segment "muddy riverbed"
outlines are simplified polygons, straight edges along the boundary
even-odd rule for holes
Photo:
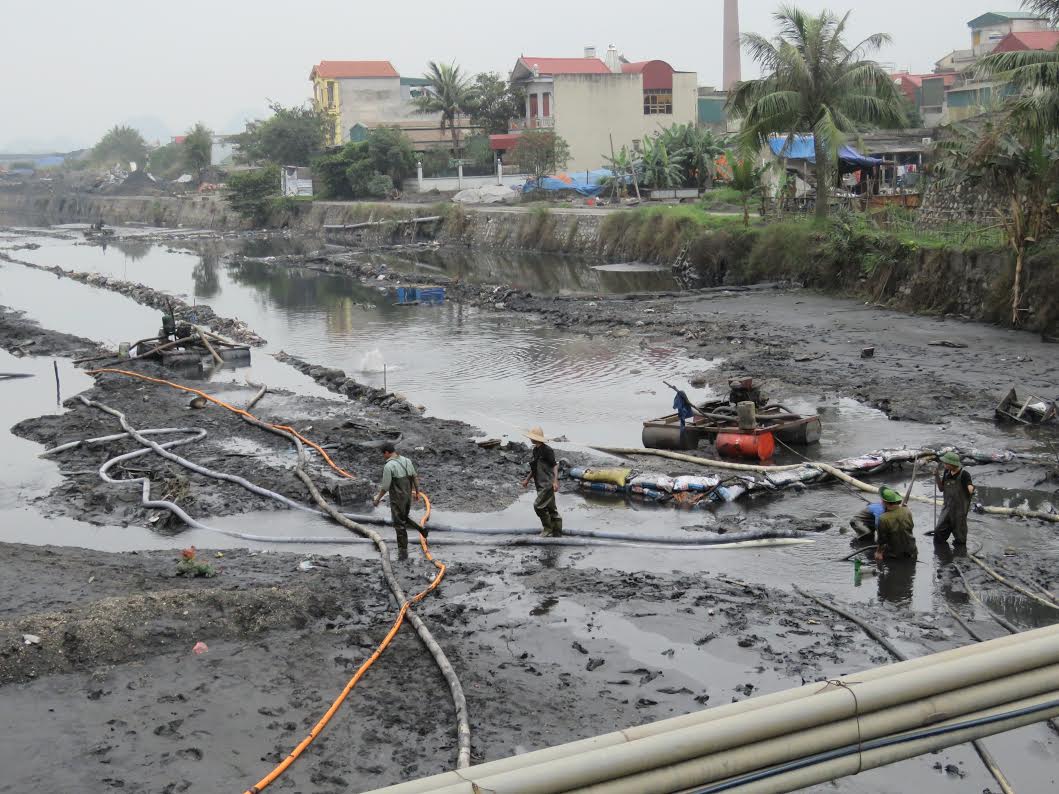
[[[310,435],[365,486],[378,478],[380,440],[397,438],[419,465],[442,522],[471,529],[531,527],[530,498],[517,487],[527,453],[516,433],[533,418],[572,441],[556,445],[571,460],[589,459],[584,442],[636,444],[638,418],[665,412],[672,397],[658,380],[673,377],[683,388],[697,372],[715,394],[728,374],[768,372],[767,388],[797,410],[820,412],[827,435],[812,457],[832,459],[886,446],[952,443],[965,447],[1047,451],[1055,436],[996,427],[990,418],[995,393],[1013,385],[1047,395],[1057,381],[1057,355],[1032,337],[946,319],[910,317],[800,291],[764,290],[627,298],[641,283],[601,281],[590,263],[566,263],[568,289],[549,287],[537,261],[520,278],[509,262],[473,274],[463,260],[412,255],[312,254],[313,242],[292,241],[302,252],[267,247],[190,254],[181,240],[114,259],[61,231],[0,235],[0,245],[41,244],[9,253],[43,265],[115,275],[209,305],[270,340],[249,370],[181,374],[178,379],[239,406],[255,395],[246,378],[275,386],[254,412]],[[127,328],[158,325],[157,314],[120,295],[9,263],[0,266],[0,302],[27,313],[0,312],[1,370],[28,370],[0,411],[8,428],[0,488],[4,573],[0,578],[0,765],[17,772],[0,780],[0,791],[239,789],[251,785],[295,745],[386,631],[393,614],[372,553],[362,545],[275,544],[186,529],[139,505],[138,487],[103,484],[96,471],[108,458],[135,448],[124,440],[40,460],[41,448],[119,430],[114,419],[79,402],[78,392],[119,409],[140,429],[191,426],[208,431],[205,440],[175,450],[198,463],[249,478],[301,501],[290,445],[218,408],[190,409],[189,395],[110,374],[91,378],[69,360],[138,335]],[[862,500],[837,485],[691,512],[581,494],[567,481],[559,498],[568,526],[653,535],[781,526],[817,527],[813,544],[691,553],[653,549],[496,546],[468,533],[434,533],[435,550],[451,566],[445,582],[420,608],[460,675],[470,703],[475,761],[487,760],[886,663],[886,653],[856,628],[790,593],[790,581],[832,598],[881,629],[912,657],[970,641],[944,607],[952,607],[986,637],[1004,631],[968,596],[954,562],[989,606],[1022,627],[1050,624],[1057,616],[991,580],[966,558],[939,553],[921,536],[919,564],[853,576],[843,526]],[[452,767],[455,744],[453,716],[442,679],[413,635],[404,629],[314,747],[275,787],[293,791],[359,791]],[[171,494],[197,519],[228,532],[309,538],[345,532],[322,520],[181,469],[152,455],[128,462],[123,477],[150,475],[154,495]],[[1056,590],[1056,525],[974,516],[972,543],[992,565]],[[818,789],[874,793],[900,790],[982,791],[996,785],[965,745]],[[1045,726],[1034,726],[986,741],[1018,791],[1055,788],[1059,741]],[[1058,484],[1047,469],[1007,463],[971,469],[987,503],[1054,509]],[[417,281],[437,267],[455,300],[445,307],[395,307],[383,292],[409,263]],[[193,543],[221,573],[215,579],[174,578],[179,548]],[[362,364],[376,350],[408,402],[375,400],[383,375]],[[426,582],[429,568],[413,557],[398,569],[407,588]],[[312,476],[330,487],[341,481],[316,457]],[[484,450],[473,442],[484,434],[509,437],[503,448]],[[930,505],[912,507],[920,532],[932,523]],[[688,474],[661,461],[637,460],[637,468]],[[271,356],[282,349],[309,363],[298,368]],[[910,472],[893,471],[879,479],[904,488]],[[60,362],[61,406],[56,401],[52,360]],[[364,493],[352,488],[350,510],[365,510]],[[860,349],[875,344],[875,359],[860,359]],[[945,338],[968,348],[930,346]]]

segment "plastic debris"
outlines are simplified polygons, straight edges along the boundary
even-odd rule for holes
[[[28,646],[31,645],[38,645],[41,643],[41,639],[38,635],[30,634],[22,634],[24,644]]]
[[[195,655],[200,655],[206,653],[209,649],[205,642],[199,641],[193,646],[192,651]]]
[[[310,571],[318,567],[308,560],[302,560],[298,565],[298,569],[302,571]]]

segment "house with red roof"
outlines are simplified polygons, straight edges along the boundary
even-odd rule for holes
[[[524,129],[554,129],[567,143],[570,149],[569,171],[590,170],[600,167],[610,152],[611,138],[616,149],[636,145],[651,133],[675,124],[696,123],[698,114],[697,75],[693,72],[679,72],[663,60],[628,61],[612,45],[601,59],[593,47],[587,47],[581,58],[520,56],[511,71],[511,82],[526,92],[525,119],[507,134],[489,136],[494,151],[507,152],[516,147],[518,137]]]
[[[402,77],[389,60],[351,60],[335,61],[323,60],[312,68],[309,78],[312,83],[314,105],[330,114],[334,120],[331,144],[338,145],[362,134],[365,130],[380,126],[420,126],[435,128],[439,126],[435,115],[418,113],[413,100],[426,89],[426,79]]]
[[[1059,31],[1053,30],[1042,30],[1038,31],[1011,32],[998,43],[993,52],[997,53],[1027,51],[1049,51],[1059,49]]]

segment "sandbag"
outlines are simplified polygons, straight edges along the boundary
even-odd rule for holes
[[[718,477],[705,476],[679,476],[673,480],[672,492],[702,492],[711,490],[716,487],[720,480]]]
[[[674,487],[674,482],[673,478],[659,474],[643,474],[631,480],[630,485],[669,493],[673,491]]]
[[[632,469],[622,468],[613,468],[609,469],[586,469],[581,475],[580,479],[587,482],[604,483],[609,483],[618,486],[624,486],[632,473]]]

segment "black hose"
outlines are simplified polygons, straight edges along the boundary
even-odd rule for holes
[[[992,724],[1019,717],[1059,708],[1059,699],[986,717],[977,718],[945,726],[921,729],[896,736],[884,737],[842,747],[757,771],[704,787],[689,790],[688,794],[714,794],[829,761],[861,753],[957,732],[961,730]]]

